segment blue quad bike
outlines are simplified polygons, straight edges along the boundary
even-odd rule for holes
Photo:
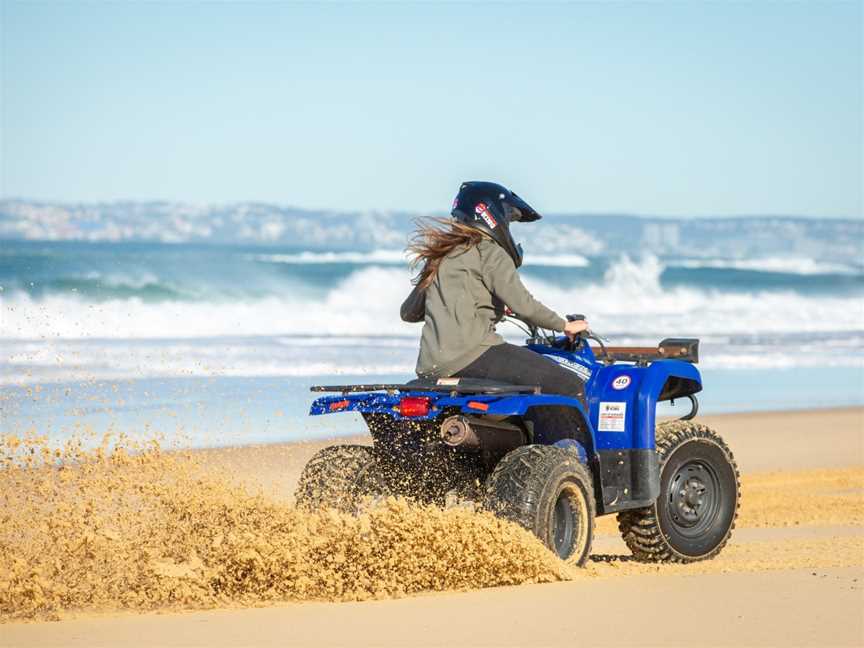
[[[396,384],[314,386],[312,392],[339,392],[314,400],[311,415],[358,411],[368,426],[374,445],[335,445],[320,450],[305,466],[296,490],[296,504],[306,509],[332,508],[355,513],[367,500],[396,495],[425,503],[472,502],[531,531],[560,558],[581,565],[590,554],[595,515],[617,514],[620,532],[637,560],[652,562],[690,562],[712,558],[722,550],[733,530],[740,499],[739,473],[730,448],[715,431],[692,420],[699,409],[695,394],[703,388],[698,368],[698,339],[666,339],[656,347],[609,347],[590,331],[572,341],[526,324],[527,347],[585,379],[587,410],[578,399],[541,391],[537,386],[452,378]],[[689,399],[689,413],[678,420],[655,424],[657,402]],[[563,407],[572,430],[544,429],[535,408]]]

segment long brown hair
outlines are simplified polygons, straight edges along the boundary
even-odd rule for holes
[[[412,269],[422,264],[421,269],[414,281],[422,290],[428,287],[434,280],[441,262],[450,252],[459,247],[467,248],[478,244],[484,238],[489,236],[481,230],[444,218],[431,218],[417,221],[417,228],[411,238],[407,251],[414,256],[411,265]]]

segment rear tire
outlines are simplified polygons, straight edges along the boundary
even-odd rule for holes
[[[515,522],[533,533],[552,551],[562,559],[582,566],[589,555],[594,527],[595,503],[591,478],[575,452],[551,446],[529,445],[512,450],[500,460],[487,481],[484,507],[505,519]]]
[[[356,445],[337,445],[327,447],[319,451],[311,458],[302,471],[295,493],[295,502],[298,507],[310,510],[331,508],[348,513],[358,513],[365,499],[385,496],[389,493],[383,471],[372,447]]]
[[[740,504],[740,482],[738,469],[731,451],[719,435],[706,426],[688,421],[674,421],[657,426],[656,441],[660,472],[660,495],[654,504],[648,507],[618,513],[619,530],[636,559],[645,562],[667,562],[688,563],[712,558],[719,553],[731,537]]]

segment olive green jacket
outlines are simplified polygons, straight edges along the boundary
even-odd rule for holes
[[[424,322],[416,371],[419,377],[447,377],[466,367],[490,347],[505,342],[494,328],[504,315],[506,305],[521,318],[540,327],[562,332],[566,323],[565,319],[535,299],[523,285],[511,257],[494,241],[485,239],[475,246],[458,248],[449,253],[441,262],[434,280],[424,291],[416,287],[401,306],[401,318],[408,322]]]

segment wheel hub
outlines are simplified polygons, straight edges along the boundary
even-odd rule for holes
[[[553,516],[553,540],[555,551],[562,559],[566,559],[573,550],[573,543],[576,530],[572,505],[569,493],[563,492],[559,497],[555,505]]]
[[[681,466],[671,479],[669,493],[672,522],[681,529],[690,529],[695,530],[710,522],[710,518],[715,515],[718,507],[718,502],[715,496],[716,486],[716,478],[710,470],[703,464],[697,461],[691,461]]]
[[[706,489],[702,481],[694,477],[687,480],[678,493],[679,499],[677,505],[680,512],[686,519],[698,519],[703,502],[703,495]]]

